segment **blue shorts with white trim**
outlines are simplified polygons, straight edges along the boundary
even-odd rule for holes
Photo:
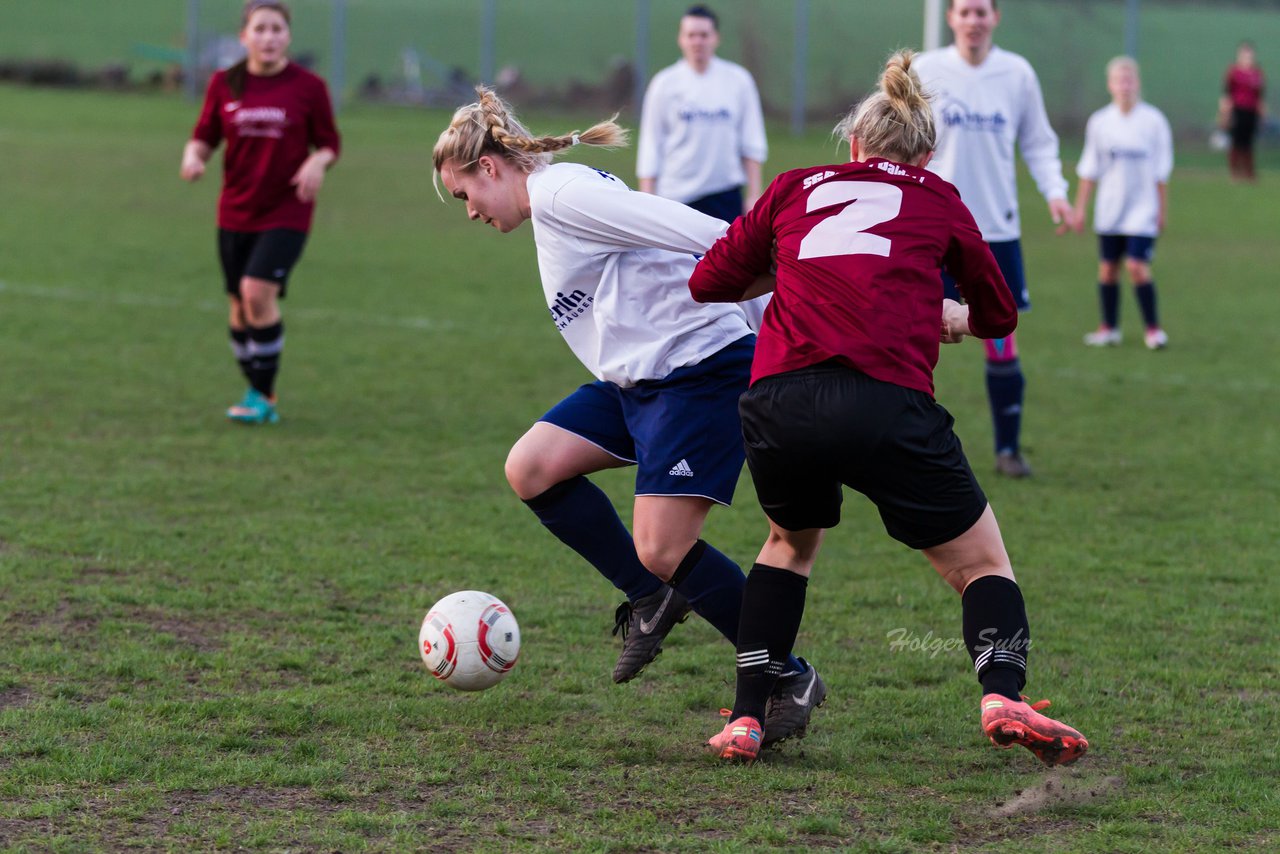
[[[1023,259],[1020,246],[1020,240],[989,242],[988,245],[999,267],[1019,312],[1026,311],[1031,308],[1024,270]],[[942,275],[945,297],[959,301],[961,297],[952,277],[944,271]]]
[[[749,334],[696,364],[678,369],[662,380],[643,381],[628,389],[602,380],[581,386],[539,419],[582,437],[620,460],[637,464],[635,495],[700,496],[724,505],[730,505],[745,458],[737,400],[748,388],[755,336]]]

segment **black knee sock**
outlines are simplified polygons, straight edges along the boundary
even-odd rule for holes
[[[1002,576],[984,576],[970,583],[962,595],[963,637],[972,660],[984,694],[996,693],[1013,700],[1019,700],[1026,680],[1027,656],[1030,645],[1030,636],[1023,598],[1016,582]]]
[[[1099,282],[1098,287],[1100,307],[1103,325],[1111,329],[1116,329],[1119,325],[1119,285],[1114,282]]]
[[[274,385],[284,344],[284,325],[282,320],[275,324],[265,327],[248,327],[248,352],[250,359],[247,375],[252,387],[264,396],[270,398],[274,395]]]
[[[248,343],[249,337],[246,329],[237,329],[229,327],[228,329],[231,349],[245,378],[250,379],[250,357],[248,349]]]
[[[1156,289],[1153,281],[1148,282],[1135,284],[1134,292],[1140,307],[1146,329],[1159,328],[1157,305]]]
[[[585,477],[578,476],[553,486],[539,495],[524,502],[550,532],[589,562],[632,602],[658,591],[663,583],[640,563],[631,534],[622,522],[607,495]]]
[[[791,654],[803,614],[808,578],[789,571],[756,563],[748,575],[743,595],[737,651],[737,684],[732,719],[747,715],[763,722],[768,699]]]
[[[1022,408],[1025,391],[1025,379],[1020,366],[1020,360],[1016,358],[1008,361],[988,361],[986,365],[986,381],[989,402],[994,424],[995,448],[997,452],[1019,452]]]
[[[682,561],[668,583],[684,596],[696,613],[716,628],[727,640],[736,645],[739,637],[740,621],[746,578],[738,565],[722,553],[702,540],[698,541]],[[793,656],[788,656],[784,672],[804,673],[806,665]]]

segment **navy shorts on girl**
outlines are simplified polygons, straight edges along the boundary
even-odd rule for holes
[[[629,389],[601,380],[581,386],[539,419],[583,438],[618,459],[637,465],[635,495],[702,496],[722,505],[730,505],[745,459],[737,400],[748,388],[755,336],[749,334],[696,364],[680,368],[661,380],[642,381]]]
[[[987,242],[989,247],[999,267],[1019,312],[1028,311],[1031,307],[1026,281],[1022,254],[1019,239],[1009,241]],[[962,299],[954,280],[945,270],[942,274],[945,297],[958,301]]]
[[[1152,261],[1156,239],[1148,236],[1138,236],[1115,234],[1104,234],[1099,236],[1099,257],[1102,261],[1114,263],[1124,256],[1137,261],[1148,263]]]

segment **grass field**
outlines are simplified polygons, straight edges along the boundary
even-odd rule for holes
[[[1171,348],[1146,352],[1130,295],[1124,304],[1125,347],[1099,353],[1079,343],[1095,322],[1093,239],[1051,237],[1039,200],[1026,197],[1025,244],[1035,306],[1020,334],[1030,380],[1025,436],[1036,479],[1013,483],[993,477],[977,343],[946,349],[937,382],[1005,529],[1036,637],[1029,690],[1090,737],[1093,752],[1071,771],[1045,773],[1028,753],[995,751],[977,729],[977,687],[963,651],[891,650],[899,631],[928,642],[959,635],[958,601],[918,556],[887,539],[871,506],[853,494],[814,574],[800,645],[832,688],[806,739],[748,768],[721,768],[699,752],[732,695],[732,650],[698,620],[677,629],[661,659],[634,684],[613,686],[612,589],[544,532],[504,484],[501,465],[510,442],[585,375],[545,318],[529,228],[505,238],[471,223],[431,191],[429,151],[441,114],[353,109],[342,116],[347,152],[325,187],[313,239],[291,285],[279,428],[249,431],[225,425],[220,412],[242,391],[227,348],[212,236],[217,172],[193,188],[177,180],[178,157],[195,109],[180,100],[0,89],[0,632],[0,843],[8,849],[537,850],[1186,851],[1280,847],[1274,730],[1280,705],[1277,473],[1280,468],[1280,316],[1274,168],[1254,187],[1231,186],[1217,157],[1184,156],[1172,182],[1172,220],[1155,262]],[[512,606],[525,634],[522,659],[505,683],[482,695],[458,695],[429,678],[414,649],[419,619],[436,598],[463,587],[490,590]],[[734,508],[712,513],[707,538],[740,561],[752,560],[765,528],[747,477]],[[827,138],[775,135],[770,171],[840,158]],[[598,478],[628,517],[630,476],[618,470]],[[630,180],[632,152],[591,157]],[[567,130],[574,121],[533,117],[535,129]]]

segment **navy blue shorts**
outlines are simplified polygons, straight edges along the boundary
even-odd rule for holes
[[[725,505],[730,505],[745,458],[737,399],[748,389],[755,337],[749,334],[697,364],[678,369],[662,380],[643,381],[628,389],[609,382],[598,381],[581,386],[539,419],[583,438],[620,460],[637,464],[635,495],[700,496]]]
[[[1153,258],[1156,238],[1152,237],[1133,236],[1114,234],[1099,234],[1099,257],[1101,261],[1113,263],[1119,260],[1122,255],[1134,260],[1150,264]]]
[[[965,458],[952,416],[927,393],[875,379],[850,367],[830,361],[814,366],[760,379],[739,402],[748,463],[761,506],[775,524],[790,531],[837,526],[841,516],[842,484],[863,493],[876,505],[888,534],[913,549],[926,549],[951,541],[972,527],[984,512],[988,502]]]
[[[1022,255],[1019,240],[998,242],[989,242],[988,245],[1000,269],[1019,311],[1025,311],[1031,308],[1025,277]],[[959,301],[961,297],[952,277],[944,271],[942,275],[945,297]]]
[[[693,200],[686,203],[690,207],[703,213],[730,223],[743,214],[744,206],[741,187],[735,187],[730,189]]]
[[[284,298],[289,274],[301,255],[308,236],[306,232],[286,228],[270,229],[260,232],[237,232],[219,228],[218,233],[218,251],[224,274],[226,293],[239,297],[241,280],[245,276],[273,282],[279,285],[279,298]]]

